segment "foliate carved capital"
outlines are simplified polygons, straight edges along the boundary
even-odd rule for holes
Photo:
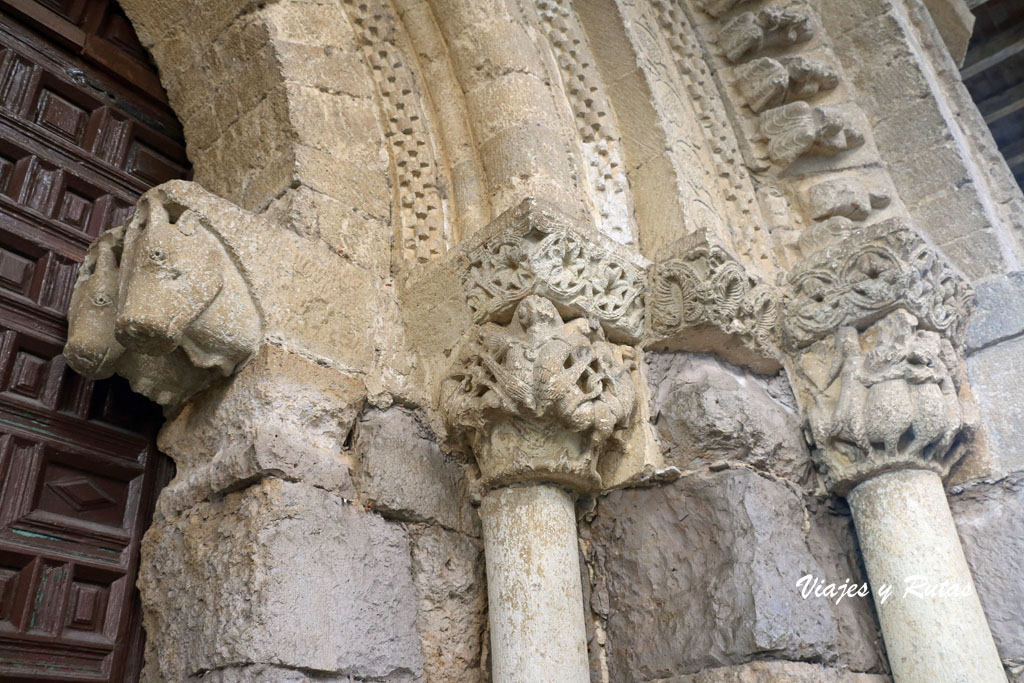
[[[650,270],[647,302],[650,327],[645,346],[652,348],[717,353],[725,359],[761,372],[776,372],[780,366],[776,340],[778,294],[774,288],[746,269],[740,260],[723,247],[708,240],[704,235],[695,233],[669,246]]]
[[[843,495],[859,483],[884,472],[900,469],[928,469],[945,478],[951,467],[963,457],[978,425],[978,414],[966,378],[965,364],[948,339],[934,331],[919,328],[919,319],[902,309],[893,311],[860,333],[853,325],[838,328],[833,339],[818,342],[803,354],[794,386],[805,407],[815,444],[814,457],[829,489]]]
[[[854,231],[844,239],[808,255],[806,262],[791,273],[783,302],[782,329],[787,345],[796,350],[832,334],[841,327],[850,326],[861,329],[890,312],[902,308],[918,318],[920,327],[938,332],[959,348],[962,344],[974,298],[972,289],[959,273],[903,219],[895,218]]]
[[[973,304],[973,292],[963,278],[903,219],[893,219],[853,231],[844,238],[811,254],[807,262],[790,274],[781,317],[791,383],[806,414],[816,447],[815,457],[830,489],[843,495],[857,484],[881,472],[905,468],[929,469],[945,476],[962,455],[976,428],[977,418],[962,356],[963,336]]]
[[[624,427],[635,409],[636,391],[631,374],[633,367],[633,349],[607,342],[600,327],[581,317],[565,323],[551,301],[535,295],[524,298],[516,307],[512,321],[506,325],[490,323],[474,327],[441,387],[439,404],[452,438],[466,442],[477,460],[484,486],[498,486],[523,481],[555,482],[581,492],[599,489],[598,459],[609,439]]]
[[[128,225],[106,231],[91,245],[79,269],[68,312],[69,332],[64,354],[71,368],[87,377],[101,379],[116,373],[128,379],[133,389],[166,407],[173,407],[220,378],[230,375],[253,354],[262,338],[262,315],[247,283],[217,228],[218,221],[237,220],[246,212],[192,183],[175,180],[143,194]]]
[[[550,299],[563,314],[589,317],[599,322],[613,340],[634,343],[640,339],[643,329],[644,267],[633,252],[591,231],[577,228],[551,208],[533,199],[528,199],[502,215],[473,238],[462,259],[462,280],[467,300],[476,322],[508,320],[518,303],[533,293]]]

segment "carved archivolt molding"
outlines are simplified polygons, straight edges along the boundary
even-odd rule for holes
[[[827,336],[842,326],[862,327],[898,308],[903,308],[919,318],[921,327],[939,332],[959,347],[962,343],[973,301],[973,293],[969,286],[938,252],[926,242],[904,219],[892,219],[858,230],[838,243],[812,254],[810,260],[791,273],[782,311],[782,330],[788,345],[795,350]]]
[[[750,272],[738,259],[722,247],[697,234],[679,241],[666,250],[666,257],[651,267],[647,297],[649,324],[648,347],[682,349],[692,351],[712,351],[731,361],[764,372],[774,372],[780,367],[775,339],[777,323],[777,294],[775,289]]]
[[[466,254],[467,265],[462,275],[466,298],[477,322],[506,319],[516,305],[531,293],[548,297],[564,313],[591,317],[601,323],[612,338],[624,341],[639,341],[643,330],[643,314],[644,269],[635,262],[637,257],[609,240],[598,240],[592,231],[576,229],[551,209],[533,200],[527,200],[500,217],[480,234]]]
[[[602,447],[615,432],[625,427],[635,408],[636,392],[631,375],[633,360],[632,349],[607,342],[601,329],[582,317],[565,323],[552,302],[536,295],[527,297],[517,305],[512,321],[506,325],[488,323],[474,328],[441,386],[439,405],[454,439],[464,439],[475,455],[485,487],[524,481],[556,482],[584,492],[599,489],[601,481],[596,468]]]
[[[221,378],[230,375],[253,354],[262,338],[262,317],[249,287],[213,224],[217,219],[207,211],[205,198],[195,206],[187,205],[189,194],[167,191],[162,185],[142,195],[129,225],[106,231],[91,245],[78,273],[69,309],[69,334],[64,353],[69,365],[79,373],[96,380],[116,373],[128,378],[134,390],[169,408]],[[180,182],[174,186],[194,186]]]

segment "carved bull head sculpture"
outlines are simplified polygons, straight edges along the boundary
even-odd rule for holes
[[[64,352],[70,366],[87,377],[98,379],[117,373],[127,378],[135,390],[170,408],[222,377],[230,376],[255,350],[262,337],[261,316],[249,288],[225,246],[204,213],[169,199],[158,187],[143,195],[128,226],[107,231],[90,246],[78,275],[69,309],[69,338]]]

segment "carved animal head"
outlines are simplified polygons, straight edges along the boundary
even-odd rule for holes
[[[182,202],[172,201],[170,192],[155,188],[143,196],[129,226],[104,232],[89,249],[78,275],[69,310],[69,340],[64,351],[70,367],[92,379],[106,378],[115,372],[129,380],[133,389],[166,406],[175,406],[219,378],[228,376],[254,352],[262,336],[262,319],[247,284],[207,217],[209,203],[199,196],[181,193]],[[183,206],[196,196],[196,207]]]
[[[95,379],[104,379],[113,375],[118,360],[124,352],[124,347],[115,339],[114,326],[117,309],[120,257],[123,244],[124,229],[120,227],[105,232],[90,246],[79,269],[68,312],[69,325],[68,340],[63,353],[71,367],[82,374]]]
[[[165,203],[156,195],[142,198],[126,233],[116,329],[117,340],[123,345],[149,355],[163,355],[180,346],[186,329],[205,311],[224,286],[225,256],[215,237],[204,228],[195,212],[171,203]]]

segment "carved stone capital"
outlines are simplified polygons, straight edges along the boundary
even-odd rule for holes
[[[776,372],[781,366],[775,340],[777,323],[777,294],[774,288],[746,269],[740,261],[725,248],[709,240],[703,234],[695,233],[670,245],[650,270],[647,298],[649,329],[645,345],[649,348],[715,353],[732,362],[749,367],[758,372]]]
[[[541,295],[552,301],[563,315],[587,316],[600,322],[609,337],[617,341],[634,343],[640,339],[643,329],[644,264],[634,252],[592,231],[575,226],[551,208],[533,199],[526,199],[515,208],[506,212],[473,237],[454,259],[461,276],[466,298],[476,322],[509,320],[518,303],[531,294]]]
[[[804,351],[795,370],[794,386],[805,409],[816,448],[813,453],[828,488],[843,495],[859,483],[884,472],[900,469],[928,469],[945,478],[952,466],[962,458],[976,430],[978,419],[963,361],[950,342],[935,331],[920,328],[918,318],[899,308],[861,331],[851,326],[838,327],[833,339],[820,341]]]
[[[624,427],[635,409],[636,390],[631,376],[633,349],[607,342],[601,329],[582,317],[565,323],[551,301],[531,294],[516,306],[512,321],[505,325],[488,323],[474,327],[441,386],[439,403],[451,437],[466,442],[477,460],[484,486],[491,487],[526,481],[558,483],[576,491],[595,491],[602,485],[597,468],[599,458],[609,439]]]
[[[917,317],[921,328],[938,332],[959,348],[962,344],[974,297],[969,284],[906,220],[896,218],[856,230],[844,238],[807,256],[807,260],[789,275],[787,292],[783,299],[782,328],[787,345],[792,349],[799,349],[832,334],[841,327],[850,326],[861,329],[892,311],[903,308]]]
[[[135,390],[166,407],[172,407],[221,378],[230,375],[253,354],[262,338],[262,318],[256,301],[217,225],[223,220],[237,220],[242,210],[193,184],[179,181],[154,188],[141,197],[129,225],[104,232],[89,248],[78,273],[69,308],[69,334],[64,354],[71,368],[90,378],[101,379],[116,373],[128,379]]]
[[[810,255],[808,261],[790,275],[781,315],[789,378],[806,416],[815,445],[814,456],[829,488],[842,495],[861,482],[883,472],[899,469],[928,469],[944,476],[963,455],[977,427],[977,413],[967,380],[962,354],[963,336],[974,295],[966,282],[906,221],[895,219],[855,230],[845,238]]]

